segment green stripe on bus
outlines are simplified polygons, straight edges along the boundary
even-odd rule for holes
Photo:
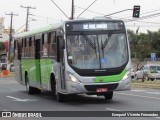
[[[98,77],[100,76],[96,77],[96,78],[95,82],[98,83],[103,82],[104,83],[113,82],[117,82],[121,80],[126,73],[126,69],[125,69],[120,73],[122,74],[116,75],[104,76],[102,76]]]

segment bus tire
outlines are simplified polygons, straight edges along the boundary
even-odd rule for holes
[[[109,92],[104,95],[106,101],[107,100],[111,100],[113,97],[113,91]]]
[[[51,91],[53,96],[57,95],[56,94],[56,83],[55,78],[53,74],[52,73],[50,78],[51,86]]]
[[[29,95],[38,94],[42,93],[41,92],[41,90],[37,88],[33,87],[30,86],[28,76],[26,74],[25,79],[26,89]]]
[[[65,95],[61,93],[57,93],[57,96],[56,97],[58,102],[64,102],[66,98],[66,96]]]

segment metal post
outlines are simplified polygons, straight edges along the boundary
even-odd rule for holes
[[[13,14],[13,12],[9,13],[11,14],[7,14],[5,15],[10,15],[11,16],[10,27],[9,41],[8,55],[8,60],[10,60],[10,54],[11,50],[10,52],[12,38],[12,27],[13,15],[18,16],[17,14]]]
[[[26,7],[21,5],[20,7],[25,8],[27,9],[26,22],[26,31],[28,31],[28,22],[29,20],[28,21],[29,15],[31,15],[29,12],[30,9],[37,9],[34,7],[28,6]]]
[[[72,4],[71,13],[71,19],[74,19],[74,0],[72,0]]]

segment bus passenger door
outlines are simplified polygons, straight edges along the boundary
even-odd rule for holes
[[[35,61],[36,73],[35,71],[36,77],[36,81],[35,81],[40,87],[41,83],[41,79],[40,68],[40,39],[36,39],[35,42]]]
[[[17,61],[16,59],[14,63],[15,65],[15,70],[16,68],[15,72],[15,76],[16,80],[20,82],[21,83],[23,83],[22,78],[22,74],[21,61],[22,51],[22,47],[21,43],[18,43],[17,46],[17,50],[18,54],[17,57]]]
[[[63,36],[58,36],[57,39],[57,62],[61,63],[60,64],[60,70],[58,71],[60,71],[59,75],[60,73],[59,80],[60,83],[58,84],[61,86],[59,86],[63,92],[64,89],[65,91],[65,71],[64,73],[65,69],[64,56],[64,48],[62,48],[62,44],[64,44]]]

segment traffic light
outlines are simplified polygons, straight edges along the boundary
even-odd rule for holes
[[[140,6],[134,6],[133,11],[133,17],[138,18],[139,18],[140,14]]]

